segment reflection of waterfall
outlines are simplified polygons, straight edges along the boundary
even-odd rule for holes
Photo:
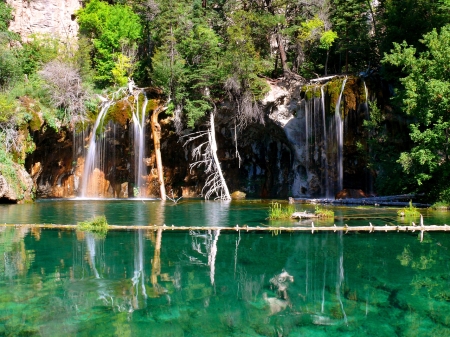
[[[347,324],[347,317],[342,300],[341,295],[341,290],[342,284],[344,280],[344,276],[343,257],[343,234],[341,231],[339,234],[340,245],[339,246],[339,253],[338,278],[336,288],[336,294],[340,303],[340,305],[345,323]]]
[[[144,247],[143,232],[142,230],[138,230],[135,236],[136,236],[134,254],[134,275],[132,279],[132,283],[134,288],[134,292],[133,297],[134,298],[133,305],[134,309],[139,309],[139,282],[141,287],[143,299],[147,299],[145,284],[144,258]],[[145,300],[144,305],[145,307]]]
[[[89,260],[90,264],[95,276],[95,278],[99,279],[100,277],[96,267],[96,263],[95,259],[96,255],[96,241],[94,235],[91,233],[87,232],[85,235],[87,248],[89,256]]]

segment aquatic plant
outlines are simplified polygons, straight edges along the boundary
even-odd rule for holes
[[[285,207],[283,207],[280,203],[274,202],[272,202],[269,208],[269,215],[268,219],[271,220],[287,219],[291,218],[292,213],[296,212],[295,211],[295,207],[293,205],[289,205]]]
[[[77,225],[77,230],[81,231],[90,232],[97,235],[101,237],[105,237],[108,231],[109,226],[108,225],[106,218],[103,214],[102,216],[97,216],[91,219],[91,220],[80,222]]]
[[[441,210],[446,210],[450,209],[450,203],[445,201],[437,201],[439,202],[435,202],[431,207],[432,209]]]
[[[420,216],[420,213],[417,208],[412,205],[412,200],[410,200],[409,205],[409,206],[402,209],[397,212],[398,216],[403,217],[410,217],[415,218]]]
[[[315,213],[318,217],[327,218],[334,218],[334,211],[328,209],[320,208],[317,204],[315,208]]]

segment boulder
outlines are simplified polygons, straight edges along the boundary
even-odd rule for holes
[[[231,198],[234,200],[241,200],[246,198],[246,193],[240,191],[236,191],[231,194]]]
[[[32,201],[33,180],[27,172],[21,166],[17,164],[13,164],[13,166],[6,165],[4,164],[0,164],[0,203],[20,203]]]
[[[365,193],[360,189],[344,189],[342,190],[336,194],[335,199],[350,199],[348,198],[354,199],[365,198],[367,197]]]

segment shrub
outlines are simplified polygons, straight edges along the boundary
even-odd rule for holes
[[[410,200],[409,205],[409,206],[402,209],[397,212],[398,216],[403,217],[411,217],[415,218],[420,216],[420,213],[417,208],[412,205],[412,200]]]
[[[77,223],[77,230],[81,231],[90,232],[100,237],[106,237],[106,235],[108,231],[108,224],[106,220],[106,218],[103,214],[103,216],[99,216],[95,217],[90,220],[82,222]]]

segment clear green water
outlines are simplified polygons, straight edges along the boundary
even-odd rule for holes
[[[279,234],[243,232],[178,232],[110,231],[103,240],[86,233],[62,230],[31,230],[0,227],[0,336],[236,336],[450,336],[450,233],[426,233],[424,242],[419,242],[417,233],[283,233]],[[101,212],[114,224],[138,224],[159,223],[174,224],[267,225],[267,203],[245,202],[224,205],[220,203],[191,202],[174,206],[164,206],[157,202],[65,202],[47,201],[29,205],[0,206],[0,222],[37,222],[74,223]],[[376,216],[379,224],[396,222],[395,211],[386,209],[338,208],[336,223],[363,224]],[[271,279],[285,269],[293,278],[293,282],[284,281],[285,293],[271,286]],[[424,220],[429,224],[446,223],[447,213],[429,213]]]

